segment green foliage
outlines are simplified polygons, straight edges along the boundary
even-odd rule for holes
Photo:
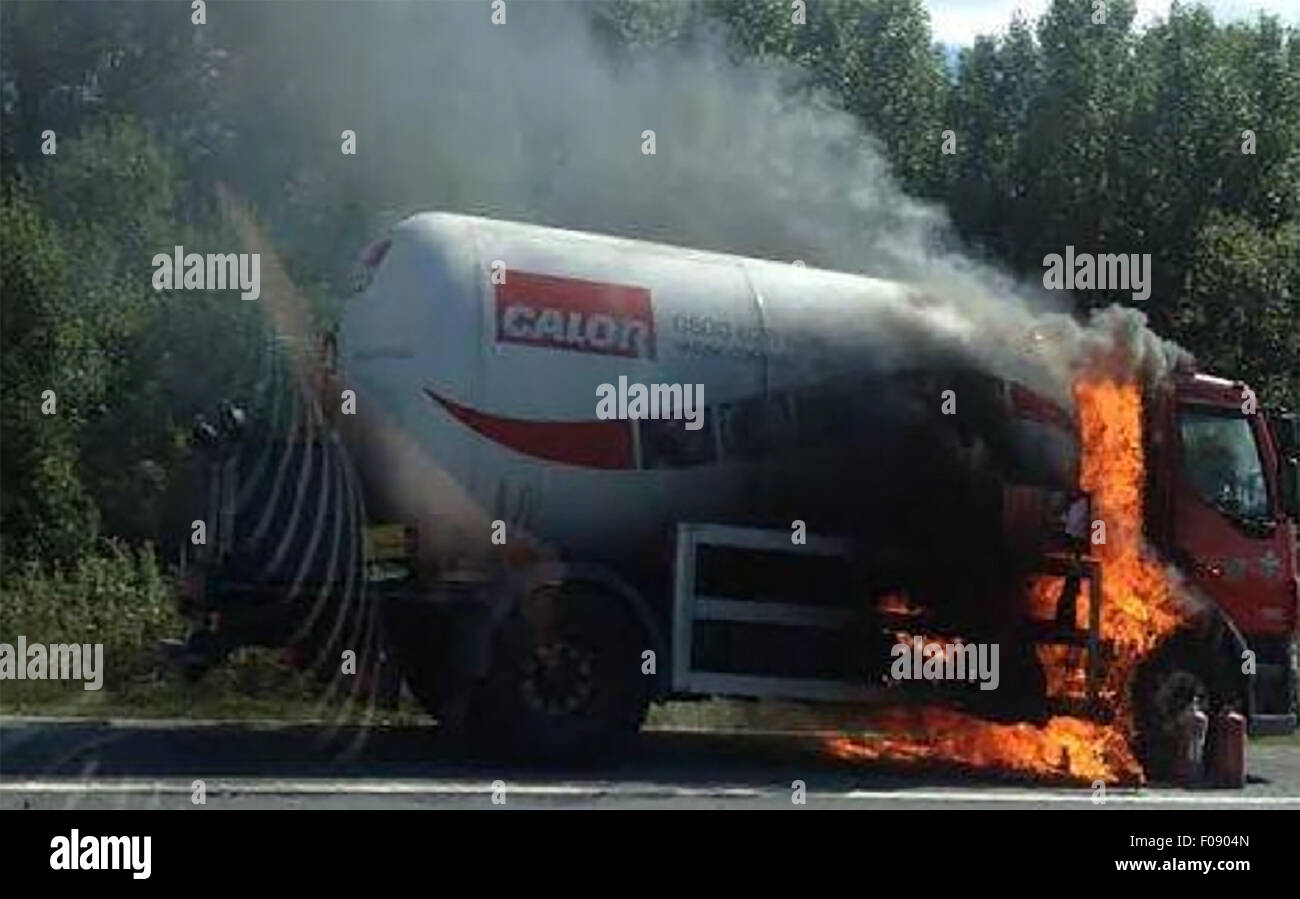
[[[0,457],[0,513],[3,517],[4,560],[43,558],[65,563],[78,558],[94,541],[99,518],[77,475],[78,433],[86,414],[85,396],[94,397],[102,388],[103,376],[86,323],[76,310],[76,297],[69,282],[67,254],[46,218],[21,192],[11,191],[0,200],[0,384],[0,427],[4,440],[4,453]],[[49,390],[59,414],[45,415],[41,406],[50,399]]]
[[[1263,398],[1297,396],[1300,352],[1300,222],[1292,221],[1273,230],[1265,230],[1244,218],[1214,213],[1198,232],[1184,289],[1170,315],[1177,333],[1228,372],[1250,383]]]
[[[807,3],[805,24],[794,24],[790,4],[760,0],[706,0],[708,13],[726,24],[733,43],[742,56],[788,59],[809,70],[813,84],[838,96],[844,108],[860,118],[870,132],[882,141],[903,184],[917,192],[927,192],[933,185],[933,163],[941,129],[940,118],[946,87],[941,58],[931,46],[928,17],[921,0],[819,0]]]
[[[135,552],[117,542],[107,542],[96,552],[86,554],[71,564],[55,570],[31,561],[10,569],[0,581],[0,642],[14,644],[20,634],[30,643],[100,643],[104,645],[104,687],[111,690],[148,670],[157,658],[147,651],[160,639],[177,635],[180,627],[169,583],[161,574],[155,554],[148,544]],[[80,683],[74,689],[84,692]]]
[[[1041,278],[1044,257],[1072,245],[1080,252],[1152,254],[1152,296],[1142,304],[1157,331],[1184,345],[1212,372],[1252,379],[1265,402],[1299,406],[1295,268],[1286,257],[1300,214],[1300,36],[1268,18],[1220,26],[1203,7],[1174,4],[1165,20],[1142,32],[1134,30],[1135,2],[1108,2],[1106,23],[1093,23],[1093,0],[1056,0],[1035,24],[1015,17],[998,37],[979,36],[961,53],[951,78],[931,51],[924,10],[913,0],[827,0],[807,3],[807,25],[792,24],[789,4],[762,0],[704,0],[709,15],[726,24],[738,56],[793,60],[881,140],[900,180],[914,193],[942,200],[960,234],[982,253],[1029,279]],[[1090,291],[1075,296],[1078,311],[1130,300],[1128,291]],[[957,153],[940,154],[941,132],[954,131]],[[1242,154],[1243,130],[1256,134],[1256,153]]]
[[[961,58],[948,108],[962,148],[944,167],[942,195],[962,235],[1028,278],[1041,275],[1043,257],[1070,245],[1087,252],[1151,253],[1152,297],[1142,305],[1156,330],[1192,350],[1203,367],[1224,375],[1252,378],[1265,402],[1300,406],[1294,334],[1297,327],[1297,295],[1285,248],[1300,217],[1300,34],[1265,16],[1253,23],[1218,26],[1202,7],[1174,5],[1167,19],[1142,32],[1133,31],[1130,5],[1110,4],[1106,25],[1092,25],[1087,0],[1057,0],[1034,30],[1018,21],[1001,38],[981,38]],[[1095,291],[1075,296],[1079,310],[1129,300],[1125,292]],[[1245,130],[1256,134],[1256,153],[1242,153]],[[1261,242],[1250,252],[1246,233]]]
[[[689,38],[693,29],[702,22],[703,6],[696,0],[610,0],[593,6],[591,17],[593,28],[609,45],[619,48],[634,47],[654,47]]]
[[[132,119],[122,117],[91,126],[61,142],[58,154],[28,168],[27,186],[13,186],[4,199],[3,294],[0,310],[4,405],[0,411],[7,451],[0,460],[3,477],[5,564],[34,559],[69,563],[89,548],[101,524],[109,533],[135,541],[175,542],[166,500],[190,454],[184,440],[193,415],[213,406],[213,397],[238,397],[262,371],[259,355],[268,347],[257,304],[232,301],[230,295],[204,292],[160,293],[152,288],[153,256],[181,244],[189,250],[236,245],[233,235],[206,218],[184,220],[179,213],[178,166],[173,156]],[[57,415],[40,413],[43,390],[56,391]]]
[[[289,666],[280,653],[249,647],[235,652],[197,684],[186,683],[179,672],[165,662],[159,641],[183,635],[184,625],[177,614],[172,584],[160,571],[158,559],[149,543],[134,552],[119,541],[108,541],[61,569],[30,562],[15,566],[0,577],[0,641],[13,645],[21,634],[31,643],[104,644],[102,690],[86,691],[81,681],[6,681],[0,692],[4,712],[63,710],[73,714],[90,708],[107,713],[175,715],[301,715],[315,710],[319,715],[319,687],[308,675]]]
[[[209,44],[209,28],[192,26],[188,12],[127,0],[98,0],[78,3],[41,0],[12,0],[4,5],[4,27],[0,29],[0,79],[4,83],[3,126],[0,130],[0,168],[11,174],[41,163],[40,132],[54,130],[60,142],[90,126],[129,116],[149,123],[156,136],[166,133],[174,150],[196,165],[206,158],[220,137],[220,122],[213,114],[211,89],[222,52]]]

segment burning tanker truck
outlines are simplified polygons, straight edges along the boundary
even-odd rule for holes
[[[294,389],[197,429],[211,460],[204,507],[210,538],[188,567],[186,601],[197,622],[184,657],[199,672],[239,644],[285,645],[337,677],[340,655],[353,649],[365,672],[393,671],[442,724],[501,748],[555,758],[605,749],[637,729],[651,701],[717,696],[870,704],[941,703],[990,721],[1044,722],[1063,714],[1122,728],[1149,776],[1171,773],[1200,721],[1237,709],[1257,730],[1295,727],[1296,419],[1243,410],[1244,385],[1184,370],[1130,388],[1140,420],[1121,449],[1093,447],[1093,467],[1131,456],[1128,473],[1090,475],[1079,372],[1064,375],[1049,338],[1007,333],[992,356],[974,321],[930,292],[888,281],[597,235],[440,213],[408,218],[364,254],[358,293],[347,302],[340,328],[284,368]],[[1177,608],[1107,568],[1117,541],[1153,557]],[[284,344],[306,340],[284,302],[271,310]]]

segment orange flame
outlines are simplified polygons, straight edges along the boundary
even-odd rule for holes
[[[872,728],[891,734],[883,737],[841,737],[832,739],[827,747],[831,754],[843,759],[942,763],[980,768],[989,768],[1061,780],[1138,782],[1142,773],[1122,733],[1115,728],[1072,717],[1053,717],[1042,726],[1029,723],[995,724],[955,710],[932,706],[915,709],[891,709],[871,721]]]
[[[923,613],[924,609],[912,603],[909,597],[903,593],[895,591],[882,595],[877,604],[877,610],[882,614],[905,617],[913,617]]]
[[[1105,525],[1104,541],[1092,544],[1092,551],[1102,564],[1101,638],[1111,649],[1102,696],[1115,714],[1107,724],[1065,716],[1052,717],[1042,726],[1030,723],[995,724],[958,711],[935,707],[884,710],[869,722],[882,737],[842,737],[831,740],[826,748],[839,758],[937,762],[1004,770],[1038,777],[1111,782],[1141,782],[1144,774],[1129,745],[1130,713],[1126,687],[1136,664],[1183,621],[1175,589],[1164,565],[1150,555],[1143,539],[1144,466],[1141,392],[1137,383],[1084,379],[1075,384],[1081,440],[1080,487],[1091,494],[1095,521]],[[1082,653],[1071,646],[1039,646],[1050,697],[1083,695]],[[1053,617],[1060,580],[1042,578],[1030,584],[1026,599],[1028,613],[1039,618]],[[1086,623],[1086,599],[1081,596],[1075,626]],[[1094,524],[1093,539],[1102,539],[1101,528]]]
[[[1134,384],[1083,381],[1076,385],[1082,442],[1080,488],[1091,493],[1096,520],[1105,524],[1105,542],[1093,546],[1093,553],[1102,561],[1102,631],[1127,669],[1181,623],[1182,617],[1166,567],[1148,553],[1143,536],[1144,510],[1144,467],[1140,389]]]

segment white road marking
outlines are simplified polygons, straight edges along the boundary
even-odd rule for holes
[[[958,789],[948,790],[924,790],[878,791],[854,790],[842,795],[847,799],[914,799],[928,801],[966,801],[1094,804],[1092,790],[1081,790],[1075,793],[1020,791],[989,791]],[[1242,796],[1228,790],[1207,794],[1156,793],[1145,791],[1122,791],[1108,787],[1104,801],[1096,804],[1105,806],[1113,803],[1136,804],[1183,804],[1288,805],[1300,807],[1300,796]]]
[[[422,781],[404,781],[356,779],[341,781],[319,779],[289,780],[268,779],[228,781],[205,780],[206,793],[322,795],[328,794],[433,795],[492,795],[492,782]],[[528,784],[497,778],[505,781],[509,795],[600,797],[608,796],[757,798],[767,795],[767,791],[755,788],[709,787],[685,787],[650,784],[603,783],[583,784]],[[193,781],[152,781],[140,780],[80,781],[69,779],[0,782],[0,793],[40,792],[53,793],[94,793],[113,794],[144,793],[191,794]]]
[[[209,794],[300,795],[344,794],[452,796],[492,795],[491,782],[437,780],[319,779],[303,778],[282,780],[261,778],[220,781],[206,780]],[[819,791],[813,788],[808,796],[851,801],[932,802],[980,802],[1014,804],[1093,804],[1093,792],[1085,788],[1071,791],[1054,788],[929,788],[882,790]],[[772,798],[789,796],[785,787],[767,789],[748,787],[694,787],[628,782],[596,782],[577,784],[513,784],[506,778],[508,792],[513,795],[591,798]],[[169,730],[192,728],[233,728],[256,731],[329,725],[335,722],[309,720],[139,719],[2,715],[0,726],[75,724],[101,727]],[[191,794],[193,781],[128,779],[86,780],[58,778],[0,782],[0,794],[30,793],[67,794]],[[1214,805],[1300,807],[1300,796],[1244,796],[1229,790],[1196,793],[1107,788],[1104,805]],[[645,728],[653,732],[727,736],[736,735],[817,738],[845,735],[840,731],[740,731],[728,729],[666,726]]]
[[[437,726],[434,718],[423,716],[399,724],[307,717],[296,719],[256,718],[132,718],[108,716],[0,715],[0,728],[7,726],[69,725],[141,730],[221,729],[267,731],[324,727],[388,730],[410,730],[424,727],[434,732]],[[646,724],[641,727],[641,733],[683,734],[705,736],[744,736],[806,738],[810,740],[847,737],[869,737],[874,735],[871,730],[797,729],[734,727],[716,727]]]
[[[347,780],[307,779],[285,780],[267,779],[224,781],[207,779],[207,794],[298,795],[363,795],[488,796],[494,792],[491,781]],[[513,783],[506,779],[508,795],[542,797],[597,798],[702,798],[759,799],[788,796],[785,788],[697,787],[630,783],[546,784]],[[935,802],[1064,803],[1094,805],[1090,789],[1072,792],[957,788],[949,790],[927,789],[878,791],[854,790],[841,793],[810,790],[808,796],[851,801]],[[0,793],[103,794],[191,794],[192,781],[46,779],[0,782]],[[1177,794],[1108,790],[1103,804],[1290,806],[1300,807],[1300,797],[1236,795],[1228,791],[1212,794]]]

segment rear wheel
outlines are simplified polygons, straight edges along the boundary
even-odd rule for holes
[[[637,731],[644,717],[650,695],[650,677],[641,673],[641,653],[648,648],[643,632],[621,600],[596,587],[576,582],[543,587],[521,600],[495,631],[487,675],[474,704],[471,724],[476,737],[487,748],[544,759],[560,759],[608,751]]]

